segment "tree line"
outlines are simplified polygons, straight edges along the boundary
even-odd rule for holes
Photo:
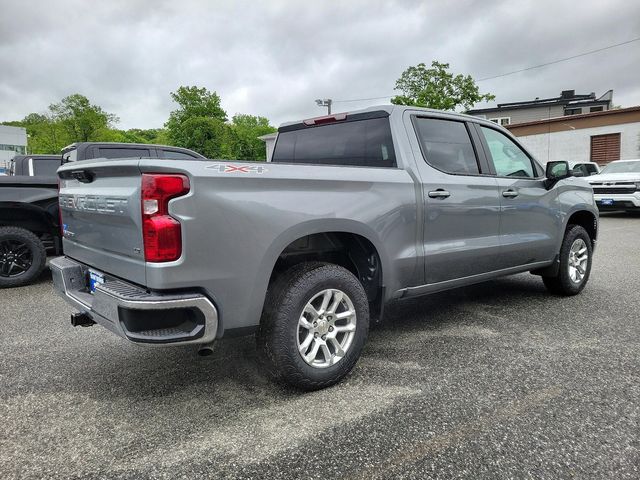
[[[88,98],[80,94],[73,94],[50,106],[47,113],[31,113],[21,120],[3,124],[25,127],[28,135],[28,153],[57,153],[65,146],[74,142],[92,141],[165,144],[192,149],[209,158],[222,159],[265,160],[265,144],[257,137],[277,131],[265,117],[245,114],[235,114],[230,120],[221,105],[221,100],[216,92],[198,86],[182,86],[169,94],[178,107],[172,111],[163,128],[122,130],[115,127],[119,120],[116,115],[104,111],[100,106],[92,104]],[[390,103],[446,110],[468,109],[478,102],[494,100],[495,96],[489,93],[481,93],[472,76],[455,75],[449,71],[449,64],[433,61],[429,69],[424,63],[408,67],[396,82],[395,87],[401,94],[392,98]]]
[[[197,86],[182,86],[170,95],[179,107],[171,112],[164,128],[146,129],[135,128],[124,130],[116,128],[119,118],[115,115],[94,104],[86,97],[80,94],[72,94],[49,106],[47,113],[31,113],[21,120],[6,122],[2,124],[26,128],[28,137],[27,152],[34,154],[44,154],[59,153],[62,148],[74,142],[110,142],[162,144],[190,148],[209,158],[253,160],[265,160],[266,154],[265,144],[257,137],[277,131],[265,117],[246,114],[236,114],[229,120],[221,105],[221,100],[217,93]]]

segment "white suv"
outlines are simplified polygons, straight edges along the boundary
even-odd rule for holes
[[[629,211],[640,210],[640,159],[622,160],[611,162],[597,175],[590,176],[587,180],[592,186],[594,190],[594,197],[598,207],[601,211],[612,210],[625,210]]]

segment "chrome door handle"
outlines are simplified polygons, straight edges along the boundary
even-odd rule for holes
[[[502,196],[506,198],[514,198],[518,196],[519,195],[517,191],[510,189],[502,192]]]
[[[446,198],[450,196],[449,192],[443,189],[436,189],[438,190],[430,191],[428,192],[428,196],[431,198],[442,198],[442,199]]]

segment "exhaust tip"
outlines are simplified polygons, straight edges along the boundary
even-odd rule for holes
[[[207,345],[202,347],[197,351],[198,355],[202,357],[206,357],[212,355],[214,352],[213,346],[209,345]]]

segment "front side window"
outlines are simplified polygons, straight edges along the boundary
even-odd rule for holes
[[[531,160],[523,151],[523,150],[504,134],[495,130],[485,127],[481,127],[481,131],[489,148],[490,154],[490,159],[493,163],[497,176],[502,177],[514,177],[535,178],[535,171]]]
[[[480,173],[474,149],[467,128],[463,122],[457,121],[415,117],[415,123],[416,131],[425,160],[432,166],[437,169],[450,174],[476,175]]]
[[[396,162],[388,117],[340,122],[308,128],[303,128],[287,131],[282,131],[278,135],[272,159],[273,163],[292,163],[378,167],[396,167]]]

